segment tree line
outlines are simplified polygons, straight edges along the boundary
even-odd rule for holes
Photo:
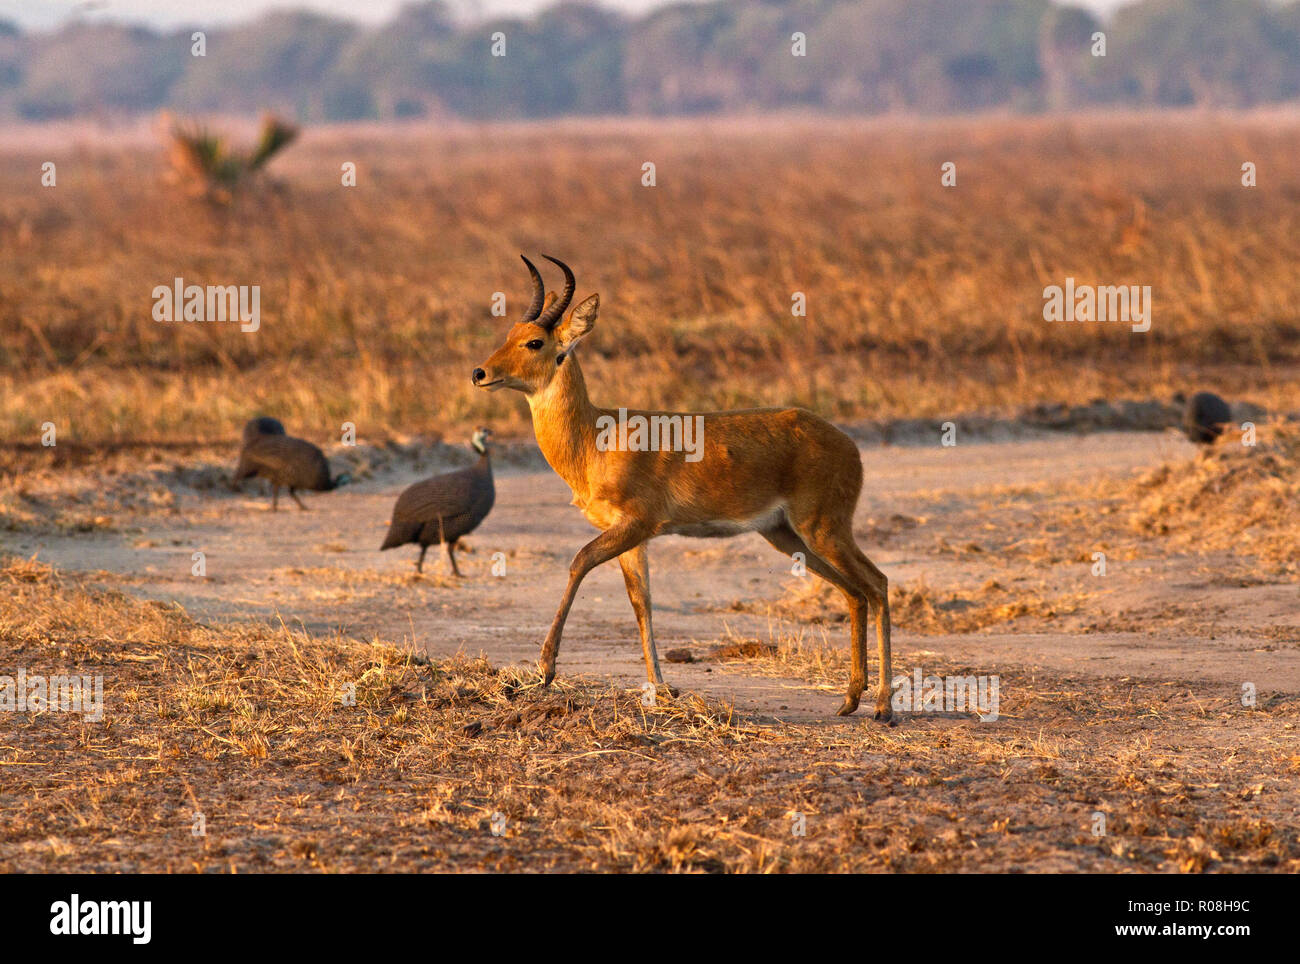
[[[413,3],[377,29],[305,11],[281,11],[236,26],[162,31],[107,22],[72,21],[53,31],[26,32],[0,20],[0,117],[46,120],[70,117],[127,115],[164,108],[188,112],[248,113],[272,110],[305,122],[456,116],[481,120],[577,115],[680,115],[800,109],[851,115],[891,112],[948,113],[1002,108],[1025,112],[1110,106],[1238,108],[1291,101],[1300,93],[1300,4],[1257,0],[1140,0],[1103,21],[1085,9],[1039,0],[718,0],[667,7],[634,18],[582,3],[561,3],[530,18],[458,19],[443,2]]]

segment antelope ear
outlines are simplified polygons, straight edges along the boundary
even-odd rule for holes
[[[557,298],[556,292],[548,292],[545,296],[542,308],[540,313],[544,314],[548,310],[549,310],[553,303]]]
[[[562,349],[567,352],[580,340],[593,330],[597,316],[599,305],[599,294],[593,294],[571,310],[568,316],[560,328],[558,335],[558,340]]]

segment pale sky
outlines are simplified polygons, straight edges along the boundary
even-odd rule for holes
[[[28,30],[58,26],[72,16],[149,24],[156,27],[237,22],[252,19],[268,10],[287,7],[312,9],[369,23],[384,22],[408,0],[0,0],[0,18],[15,21]],[[452,0],[448,5],[472,19],[476,15],[509,13],[526,14],[553,4],[554,0]],[[604,6],[635,14],[664,4],[670,0],[597,0]],[[1105,14],[1131,0],[1070,0],[1076,4]]]

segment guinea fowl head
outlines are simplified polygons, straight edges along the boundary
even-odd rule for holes
[[[282,436],[286,434],[283,424],[277,419],[266,416],[259,416],[252,419],[245,424],[242,435],[242,441],[245,446],[258,438],[271,435],[278,435]]]
[[[481,455],[487,456],[488,452],[488,443],[492,434],[492,430],[486,427],[480,426],[474,432],[471,439],[471,445],[473,449]]]

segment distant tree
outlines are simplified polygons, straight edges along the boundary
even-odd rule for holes
[[[652,13],[632,27],[628,40],[624,72],[629,107],[636,113],[657,114],[689,114],[714,112],[736,104],[743,94],[742,74],[734,66],[722,63],[713,53],[717,39],[734,29],[738,4],[706,3],[665,8]]]
[[[820,81],[826,105],[839,110],[868,111],[892,110],[951,111],[982,108],[1019,101],[1036,91],[1042,77],[1037,54],[1038,26],[1049,8],[1047,0],[965,0],[961,4],[939,0],[864,0],[835,3],[814,30],[823,76]]]
[[[423,2],[404,6],[392,21],[376,30],[356,35],[342,52],[323,82],[327,118],[333,120],[372,118],[388,120],[442,113],[443,103],[438,88],[443,67],[453,55],[458,29],[443,2]]]
[[[150,110],[166,103],[191,111],[254,113],[268,108],[302,120],[394,119],[452,114],[481,119],[588,114],[693,114],[795,108],[853,112],[959,112],[1003,107],[1064,109],[1101,103],[1153,106],[1215,105],[1232,107],[1287,101],[1300,96],[1300,3],[1277,0],[1137,0],[1105,22],[1068,0],[715,0],[673,4],[631,19],[585,2],[560,2],[527,19],[455,17],[441,0],[405,5],[389,23],[370,30],[314,12],[275,12],[243,25],[209,31],[207,57],[191,57],[189,31],[165,34],[114,25],[71,23],[53,32],[25,34],[0,21],[0,112],[36,118]],[[1107,58],[1092,57],[1092,34],[1107,33]],[[491,36],[504,33],[507,56],[490,55]],[[807,56],[792,56],[793,34],[803,35]]]
[[[53,34],[28,35],[32,45],[28,52],[18,104],[19,114],[32,120],[119,112],[151,111],[161,105],[184,66],[188,49],[174,38],[137,27],[74,23]]]
[[[530,116],[545,116],[559,114],[621,114],[626,108],[622,68],[624,19],[619,15],[585,3],[568,2],[560,4],[541,13],[526,26],[522,40],[527,62],[533,67],[534,83],[525,85],[524,111]],[[517,42],[512,54],[520,52]]]
[[[3,98],[8,91],[19,86],[22,80],[26,47],[21,34],[16,25],[8,21],[0,20],[0,98]],[[3,100],[0,100],[0,110],[3,110]]]
[[[1124,72],[1129,98],[1150,106],[1207,106],[1240,107],[1272,101],[1294,94],[1293,77],[1297,49],[1279,47],[1279,16],[1275,7],[1264,0],[1148,0],[1117,11],[1111,31],[1111,54]]]
[[[1100,58],[1092,55],[1093,37],[1101,28],[1101,22],[1089,11],[1078,7],[1065,6],[1051,8],[1041,20],[1039,47],[1039,62],[1043,73],[1045,102],[1048,109],[1059,110],[1081,105],[1095,98],[1091,82]]]
[[[251,114],[268,108],[304,119],[318,119],[324,116],[323,81],[359,28],[351,24],[306,11],[273,12],[248,25],[209,32],[206,57],[190,57],[188,39],[183,46],[185,69],[169,100],[174,106],[189,111],[228,111]]]

